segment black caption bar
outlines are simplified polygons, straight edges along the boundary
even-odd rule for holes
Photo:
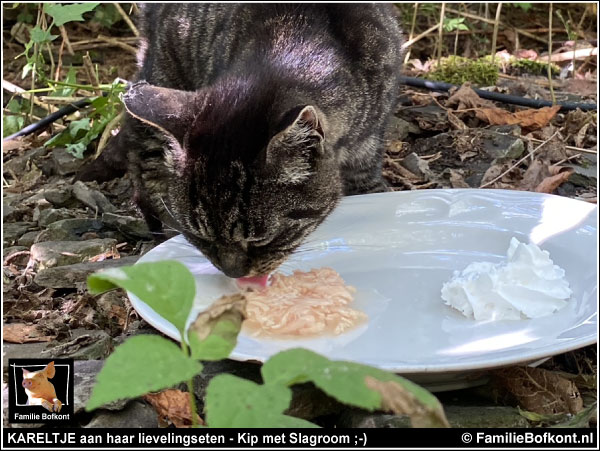
[[[3,428],[3,449],[62,448],[131,448],[135,447],[164,448],[313,448],[416,448],[424,447],[463,448],[507,448],[531,445],[540,448],[566,448],[597,449],[596,429],[437,429],[433,431],[425,429],[312,429],[300,430],[262,429],[143,429],[13,429]]]

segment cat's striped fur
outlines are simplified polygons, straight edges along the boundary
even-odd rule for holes
[[[139,82],[131,87],[124,99],[129,113],[121,131],[95,165],[87,169],[82,178],[107,178],[111,166],[117,172],[126,166],[133,177],[137,201],[152,230],[159,231],[163,222],[183,232],[216,266],[232,277],[263,274],[276,268],[334,208],[342,195],[387,190],[381,174],[384,133],[396,106],[401,58],[401,35],[393,4],[145,4],[142,9],[143,38],[139,55]]]

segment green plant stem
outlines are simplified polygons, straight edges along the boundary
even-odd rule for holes
[[[187,385],[189,394],[189,401],[191,416],[192,427],[197,429],[198,425],[196,418],[197,412],[197,408],[195,399],[194,390],[193,378],[191,378],[187,381]],[[182,334],[180,345],[182,350],[186,356],[190,356],[190,351],[184,339]]]
[[[51,80],[47,80],[48,84],[69,87],[78,89],[82,89],[92,91],[95,89],[99,89],[105,91],[109,91],[113,89],[113,85],[109,84],[102,84],[95,87],[91,85],[86,85],[76,84],[65,82]]]

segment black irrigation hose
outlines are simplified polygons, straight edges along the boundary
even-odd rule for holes
[[[92,98],[83,98],[60,109],[36,122],[29,125],[17,132],[7,137],[3,138],[3,142],[8,141],[20,136],[24,136],[32,133],[50,124],[64,116],[71,114],[86,106],[91,102]]]
[[[490,100],[499,101],[505,103],[537,108],[552,106],[552,102],[543,100],[530,99],[517,96],[509,95],[473,88],[479,97]],[[411,77],[401,77],[401,83],[406,85],[423,88],[436,91],[447,91],[453,88],[458,88],[459,86],[448,83],[433,81]],[[587,103],[557,102],[561,107],[561,111],[568,111],[578,109],[585,111],[597,110],[597,105],[593,103]]]
[[[83,107],[89,104],[92,98],[84,98],[66,106],[35,123],[31,124],[19,131],[3,139],[3,143],[20,136],[24,136],[32,133],[44,127],[66,115],[71,114]],[[552,106],[552,102],[548,101],[523,98],[522,97],[503,94],[472,88],[481,98],[498,101],[505,103],[537,108]],[[448,83],[432,81],[411,77],[401,77],[401,83],[410,86],[418,87],[436,91],[446,91],[459,86]],[[559,102],[562,111],[566,111],[578,109],[585,111],[597,110],[597,105],[592,103],[583,103]]]

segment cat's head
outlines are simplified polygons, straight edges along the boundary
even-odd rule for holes
[[[326,217],[335,207],[341,196],[342,186],[336,157],[327,144],[327,126],[325,115],[314,105],[302,104],[282,109],[277,97],[265,90],[250,86],[242,80],[229,80],[207,89],[193,92],[162,88],[143,83],[134,84],[122,98],[129,113],[138,119],[160,129],[171,143],[165,151],[165,160],[173,175],[168,194],[170,212],[178,222],[185,237],[203,253],[213,264],[227,275],[234,278],[267,274],[281,264]]]

